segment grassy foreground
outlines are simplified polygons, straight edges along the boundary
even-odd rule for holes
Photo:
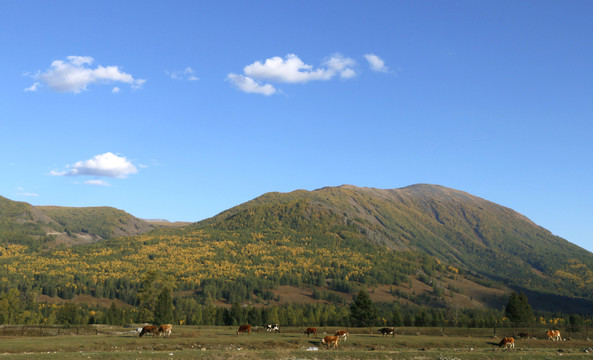
[[[416,360],[429,359],[453,360],[474,359],[545,359],[560,358],[593,359],[593,352],[584,352],[593,346],[593,342],[585,340],[574,340],[559,342],[548,341],[541,336],[537,339],[517,341],[515,350],[500,349],[497,345],[499,340],[488,334],[489,330],[479,331],[463,334],[439,335],[427,331],[427,335],[419,334],[412,329],[400,330],[395,337],[384,337],[367,329],[350,329],[352,335],[344,342],[340,342],[338,349],[327,349],[320,343],[324,329],[320,329],[319,338],[305,336],[300,328],[283,328],[281,333],[267,333],[261,330],[250,335],[235,335],[236,327],[213,327],[175,326],[170,338],[146,336],[141,338],[132,329],[120,327],[102,327],[97,335],[23,336],[0,336],[0,359],[247,359],[412,359]],[[329,327],[324,331],[332,333],[338,329]]]

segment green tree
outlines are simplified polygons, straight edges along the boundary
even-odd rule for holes
[[[354,298],[352,303],[350,307],[350,316],[352,320],[354,326],[358,326],[362,327],[371,326],[375,321],[377,319],[378,313],[377,309],[373,303],[367,291],[365,290],[360,290],[358,294]]]
[[[513,292],[510,296],[507,304],[505,310],[505,314],[509,320],[515,323],[524,322],[531,322],[533,319],[533,312],[531,307],[529,304],[527,296],[523,293],[519,294],[517,292]]]
[[[164,287],[161,291],[159,295],[156,303],[154,312],[156,324],[169,324],[173,322],[173,312],[174,308],[172,298],[172,291],[169,287]]]

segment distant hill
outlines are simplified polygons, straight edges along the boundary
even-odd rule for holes
[[[12,201],[0,196],[0,243],[28,244],[33,247],[54,247],[61,244],[68,246],[84,244],[119,236],[127,236],[140,234],[151,230],[156,227],[121,210],[108,207],[92,207],[82,208],[47,206],[34,206],[27,203]]]

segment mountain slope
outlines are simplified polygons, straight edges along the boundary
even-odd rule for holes
[[[533,307],[540,310],[588,313],[593,305],[593,255],[540,227],[515,211],[463,192],[439,186],[422,184],[399,189],[386,190],[348,186],[322,188],[314,191],[299,190],[288,193],[268,193],[210,218],[182,228],[159,228],[141,235],[120,237],[65,249],[32,253],[23,246],[6,246],[0,250],[0,276],[20,287],[27,284],[49,296],[78,294],[115,297],[133,304],[142,286],[141,280],[149,270],[170,278],[177,290],[196,294],[205,302],[222,300],[230,304],[256,299],[269,301],[279,286],[306,287],[315,301],[334,301],[346,298],[358,287],[377,288],[382,301],[444,308],[451,305],[500,309],[506,300],[505,295],[513,289],[527,293]],[[55,231],[90,231],[95,225],[89,218],[102,218],[96,223],[111,231],[118,227],[119,211],[100,209],[35,208],[23,203],[9,202],[0,207],[0,219],[11,226],[25,225],[43,235],[42,226],[61,228]],[[79,219],[71,211],[87,214]]]
[[[139,234],[152,230],[154,226],[131,215],[121,210],[106,207],[73,208],[65,207],[43,206],[36,207],[27,203],[12,201],[0,196],[0,243],[24,244],[36,248],[40,246],[52,247],[62,243],[69,246],[97,241],[118,236],[127,236]]]
[[[469,194],[440,186],[421,184],[399,189],[385,190],[347,186],[325,188],[310,192],[298,191],[286,194],[269,193],[195,225],[230,230],[242,228],[298,229],[314,228],[318,231],[328,231],[333,226],[350,225],[354,230],[352,235],[369,242],[397,250],[420,250],[450,264],[518,288],[542,290],[546,292],[589,297],[592,281],[593,258],[592,254],[536,225],[524,216],[512,210]]]

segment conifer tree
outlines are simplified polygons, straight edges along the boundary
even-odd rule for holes
[[[531,322],[533,318],[533,312],[531,306],[529,305],[527,296],[523,293],[519,294],[517,292],[513,292],[510,296],[509,300],[505,309],[505,314],[509,319],[511,321],[515,323],[524,322]]]
[[[374,323],[377,318],[378,313],[376,308],[371,299],[367,291],[363,290],[360,290],[357,296],[355,296],[350,308],[351,317],[353,325],[363,327],[370,326]]]
[[[154,312],[155,316],[155,324],[169,324],[173,322],[173,312],[174,308],[172,300],[172,292],[168,287],[164,287],[159,295],[156,303]]]

